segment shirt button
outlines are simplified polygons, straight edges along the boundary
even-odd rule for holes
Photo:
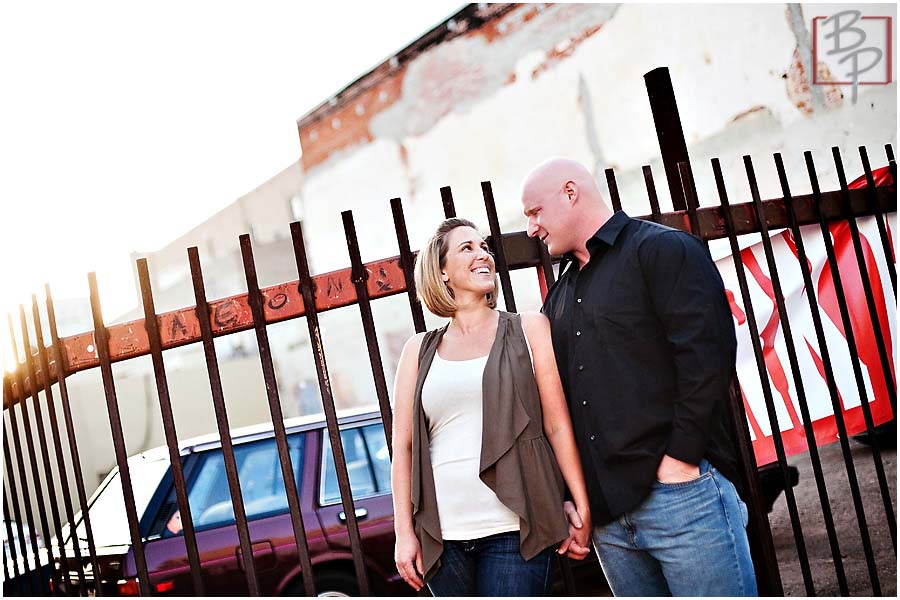
[[[583,400],[582,404],[586,406],[587,405],[587,401],[585,400]]]
[[[576,301],[577,303],[581,303],[582,301],[581,297],[580,299],[579,297]]]
[[[582,371],[584,370],[584,366],[583,365],[579,365],[578,367],[578,371]]]
[[[576,336],[580,336],[581,334],[581,332],[580,331],[576,331]]]
[[[591,441],[594,441],[595,439],[595,435],[591,435],[590,438]]]

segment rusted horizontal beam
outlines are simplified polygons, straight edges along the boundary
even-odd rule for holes
[[[504,235],[504,249],[511,269],[537,267],[541,265],[537,241],[528,237],[523,231]],[[721,205],[698,208],[697,216],[701,233],[700,237],[706,240],[727,238]],[[760,229],[752,202],[731,205],[731,212],[737,235],[758,233]],[[782,198],[763,201],[767,227],[771,230],[789,227],[788,219]],[[793,196],[799,225],[817,224],[813,197],[809,195]],[[822,193],[822,212],[827,221],[840,219],[842,215],[840,190]],[[896,212],[896,186],[881,186],[877,190],[878,206],[882,214]],[[849,190],[854,216],[861,217],[874,214],[868,207],[865,188]],[[686,210],[661,214],[660,224],[689,232],[689,218]],[[636,218],[651,220],[651,215],[643,215]],[[558,262],[559,256],[553,256],[553,262]]]
[[[357,296],[350,268],[312,277],[317,311],[322,312],[356,304]],[[246,293],[210,302],[211,326],[215,337],[253,329],[253,321]],[[271,324],[302,317],[305,313],[298,279],[262,289],[266,324]],[[200,341],[200,326],[193,306],[160,314],[157,318],[162,339],[162,349],[175,348]],[[108,326],[111,361],[117,362],[149,354],[149,342],[143,319]],[[371,300],[407,292],[399,256],[364,264],[369,276],[366,283]],[[66,375],[96,367],[99,363],[93,331],[62,338]],[[541,266],[538,242],[521,231],[503,235],[504,250],[511,270]],[[721,206],[698,209],[698,219],[703,239],[710,240],[726,237]],[[760,231],[752,203],[732,204],[731,212],[738,235]],[[770,230],[787,227],[788,221],[783,199],[779,198],[763,202],[767,226]],[[793,198],[800,225],[817,223],[811,194]],[[826,220],[841,219],[840,191],[822,193],[822,210]],[[896,186],[878,187],[877,200],[881,213],[896,212]],[[865,189],[849,190],[854,216],[860,217],[873,214],[868,208]],[[687,211],[676,211],[662,215],[661,222],[668,226],[684,230],[689,230]],[[4,409],[24,396],[16,385],[15,399],[3,397]],[[23,376],[25,397],[31,393],[31,379]],[[50,365],[50,381],[55,381],[57,364],[53,360]],[[43,387],[43,373],[38,369],[36,376],[39,387]]]

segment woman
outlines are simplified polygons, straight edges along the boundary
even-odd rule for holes
[[[456,217],[443,222],[417,259],[414,275],[419,297],[433,314],[451,319],[445,327],[411,337],[404,347],[395,379],[392,476],[396,541],[395,558],[400,575],[418,591],[426,582],[434,596],[540,596],[549,593],[552,552],[557,543],[563,553],[571,541],[563,505],[563,480],[570,491],[582,524],[582,545],[591,531],[587,492],[551,344],[549,321],[539,313],[511,314],[496,310],[497,279],[493,257],[472,223]]]

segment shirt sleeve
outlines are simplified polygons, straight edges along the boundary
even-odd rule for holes
[[[666,452],[671,457],[696,466],[703,458],[711,430],[729,397],[728,391],[736,357],[736,339],[733,321],[721,277],[706,247],[698,238],[681,231],[668,231],[646,239],[639,248],[640,262],[651,302],[673,351],[674,369],[677,382],[672,429]]]

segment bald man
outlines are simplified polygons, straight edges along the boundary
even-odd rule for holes
[[[629,596],[756,596],[756,583],[746,532],[748,513],[732,482],[736,475],[735,452],[727,432],[729,385],[735,367],[736,345],[734,325],[721,278],[703,242],[690,234],[612,211],[604,201],[592,173],[576,161],[559,158],[546,161],[529,173],[521,189],[529,236],[541,239],[553,256],[561,256],[559,281],[550,289],[542,309],[551,321],[553,346],[571,414],[589,493],[594,545],[614,595]],[[575,507],[567,502],[571,545],[576,557],[584,537]]]

